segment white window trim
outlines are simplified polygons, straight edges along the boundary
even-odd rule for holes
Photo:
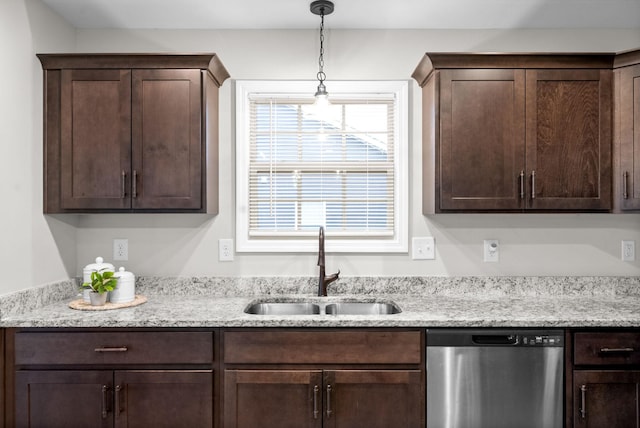
[[[308,94],[311,99],[317,87],[317,81],[278,81],[238,80],[234,83],[236,87],[236,136],[236,252],[264,252],[275,253],[318,252],[318,234],[306,238],[277,237],[250,237],[248,217],[249,203],[249,178],[247,172],[249,168],[249,93],[280,94],[290,93],[292,97],[299,98],[301,94]],[[409,145],[408,136],[408,81],[332,81],[327,83],[329,97],[333,94],[382,93],[393,93],[397,100],[395,132],[396,150],[394,171],[395,217],[393,236],[388,239],[373,238],[331,239],[331,234],[325,231],[325,248],[327,252],[348,253],[408,253],[408,183],[409,179],[408,164]]]

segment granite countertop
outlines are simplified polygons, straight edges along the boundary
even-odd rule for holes
[[[0,326],[5,327],[351,327],[640,327],[640,277],[474,277],[454,278],[432,277],[372,278],[343,278],[332,288],[329,297],[318,297],[313,294],[316,278],[140,278],[136,280],[137,293],[146,296],[148,301],[140,306],[104,311],[83,311],[71,309],[67,304],[78,297],[75,281],[67,281],[0,297]],[[386,315],[253,315],[244,313],[244,309],[253,302],[265,300],[273,302],[299,300],[324,303],[359,300],[393,302],[401,308],[402,313]]]

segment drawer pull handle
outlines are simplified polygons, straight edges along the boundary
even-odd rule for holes
[[[581,397],[580,410],[580,415],[582,419],[586,419],[586,394],[587,388],[584,384],[580,386]]]
[[[103,385],[102,388],[102,410],[101,414],[103,419],[107,418],[108,412],[109,411],[108,406],[108,397],[107,397],[109,389],[110,389],[108,385]]]
[[[317,419],[319,414],[318,407],[318,398],[319,386],[315,384],[313,391],[313,413],[314,419]]]
[[[600,353],[606,354],[609,353],[630,353],[634,352],[634,348],[629,347],[619,348],[609,348],[605,347],[600,349]]]
[[[127,352],[128,348],[126,346],[122,346],[120,347],[99,347],[94,349],[94,351],[99,353],[116,352]]]
[[[328,385],[327,388],[327,399],[326,410],[327,418],[330,418],[333,412],[332,413],[331,406],[331,395],[332,389],[331,385]]]

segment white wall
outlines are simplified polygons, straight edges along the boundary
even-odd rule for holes
[[[214,217],[199,215],[89,215],[48,217],[47,225],[42,221],[40,198],[41,165],[40,82],[30,77],[24,90],[35,92],[13,130],[31,145],[23,156],[30,172],[26,174],[17,165],[9,167],[13,172],[28,176],[30,208],[20,214],[0,214],[1,227],[11,230],[14,241],[3,253],[22,241],[18,237],[24,233],[35,234],[32,241],[44,250],[35,251],[27,245],[20,254],[10,257],[23,269],[35,269],[39,252],[53,259],[52,274],[44,278],[30,276],[31,286],[56,278],[72,265],[70,275],[80,274],[82,267],[99,254],[110,260],[113,238],[128,238],[130,259],[124,266],[138,275],[197,276],[316,275],[316,255],[279,254],[275,255],[237,254],[234,262],[217,262],[217,242],[219,238],[234,238],[234,158],[233,81],[226,81],[221,89],[220,108],[220,214]],[[640,275],[640,259],[634,263],[620,261],[620,239],[635,239],[640,246],[640,214],[620,215],[557,214],[541,215],[422,215],[420,90],[412,80],[411,92],[410,231],[411,236],[435,236],[438,257],[433,261],[413,261],[408,254],[358,255],[327,255],[328,271],[340,270],[347,275]],[[329,29],[326,40],[325,71],[330,79],[407,79],[425,51],[601,51],[619,51],[640,47],[640,29],[583,31],[558,30],[494,31],[339,31]],[[76,30],[75,51],[80,52],[188,52],[210,51],[217,52],[234,79],[313,79],[317,70],[317,32],[300,30],[265,31],[170,31]],[[35,47],[27,42],[15,54],[16,59],[32,61],[32,52],[73,50],[67,45],[38,39]],[[493,264],[482,263],[481,244],[485,238],[495,238],[501,241],[501,262]],[[61,27],[53,16],[43,27],[52,30]],[[28,40],[37,29],[20,29]],[[14,206],[28,198],[12,195]],[[10,78],[25,80],[17,70]],[[30,70],[34,75],[39,68],[30,63]],[[13,278],[25,282],[19,271]],[[10,0],[11,4],[23,5],[22,0]],[[10,178],[16,186],[24,181]],[[66,259],[71,254],[75,259],[71,264]],[[55,245],[65,257],[57,255]]]
[[[435,236],[438,256],[435,261],[413,261],[408,254],[357,255],[328,255],[327,266],[330,271],[340,269],[344,275],[640,275],[640,262],[620,262],[621,239],[635,239],[640,246],[640,215],[588,215],[584,214],[510,215],[440,215],[424,217],[421,213],[421,161],[420,90],[412,80],[411,149],[410,236]],[[147,275],[226,275],[239,276],[262,275],[316,275],[315,255],[279,254],[275,255],[237,254],[234,262],[217,262],[217,239],[234,237],[234,150],[232,81],[226,81],[221,90],[220,111],[220,179],[221,185],[220,214],[213,218],[197,216],[129,215],[103,215],[81,216],[78,232],[78,270],[97,253],[110,258],[112,238],[129,238],[130,262],[123,264],[136,273]],[[425,51],[602,51],[619,51],[640,47],[640,29],[619,31],[610,30],[588,31],[548,30],[506,31],[329,31],[326,40],[325,71],[330,79],[408,79]],[[218,53],[234,79],[312,79],[316,76],[317,31],[138,31],[80,30],[78,34],[78,50],[88,52],[212,51]],[[501,262],[482,263],[481,242],[488,237],[501,241]]]
[[[39,284],[65,279],[75,273],[76,260],[76,229],[65,222],[42,215],[42,74],[40,64],[34,53],[41,49],[69,50],[75,48],[75,31],[38,1],[2,0],[0,6],[0,156],[2,163],[0,171],[0,295]]]

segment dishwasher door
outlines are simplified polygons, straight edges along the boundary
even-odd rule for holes
[[[427,428],[563,428],[564,343],[562,330],[488,330],[428,329],[426,338],[427,348],[426,356],[427,366]]]

